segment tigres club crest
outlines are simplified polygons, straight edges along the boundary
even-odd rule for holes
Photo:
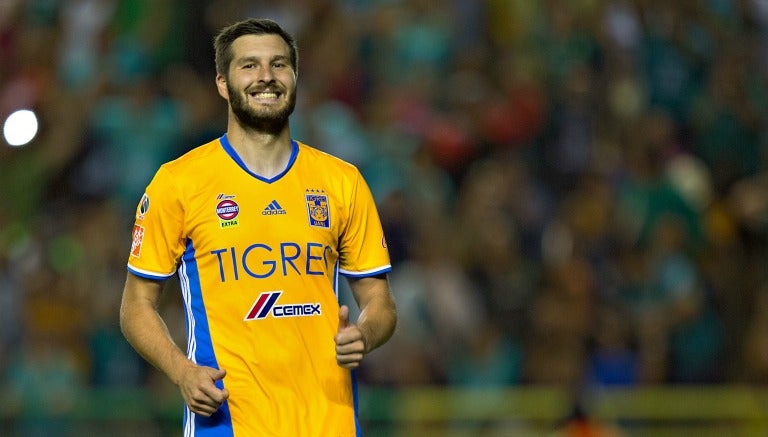
[[[328,199],[325,194],[317,194],[317,192],[312,192],[305,195],[309,220],[309,224],[313,226],[326,228],[330,228],[330,221]]]

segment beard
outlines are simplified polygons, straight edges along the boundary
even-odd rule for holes
[[[233,113],[241,125],[259,132],[275,135],[279,134],[287,125],[296,103],[296,95],[295,90],[290,95],[286,106],[275,110],[271,109],[255,109],[248,105],[246,98],[242,93],[237,92],[227,83],[229,99],[229,103]]]

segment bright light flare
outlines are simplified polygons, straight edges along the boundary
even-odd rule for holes
[[[14,112],[8,116],[3,125],[3,133],[5,140],[10,146],[19,147],[24,146],[34,139],[38,131],[39,126],[37,117],[33,111],[26,109],[22,109]]]

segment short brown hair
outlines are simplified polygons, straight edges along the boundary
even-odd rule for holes
[[[233,57],[230,47],[237,38],[247,35],[262,35],[273,34],[278,35],[285,41],[289,48],[290,60],[294,72],[298,73],[298,49],[294,38],[278,24],[274,21],[269,19],[259,19],[251,18],[233,24],[223,28],[214,38],[215,62],[217,74],[226,75]]]

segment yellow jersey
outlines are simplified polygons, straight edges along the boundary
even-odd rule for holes
[[[196,415],[186,408],[184,418],[184,436],[355,436],[360,434],[354,374],[336,364],[334,337],[338,327],[338,276],[363,277],[383,274],[391,270],[384,234],[372,194],[356,166],[294,140],[288,168],[271,179],[250,172],[224,136],[161,166],[148,186],[137,208],[127,270],[141,277],[162,280],[178,273],[186,309],[187,355],[195,363],[228,371],[219,387],[226,387],[231,396],[211,418]]]

